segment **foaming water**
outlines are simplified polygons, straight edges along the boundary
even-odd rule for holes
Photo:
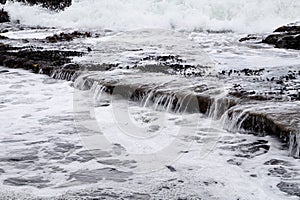
[[[259,32],[270,31],[279,25],[299,20],[300,14],[300,2],[297,0],[267,0],[263,1],[257,0],[242,0],[238,1],[232,0],[224,0],[222,1],[214,0],[142,0],[138,1],[134,0],[74,0],[73,5],[62,12],[51,12],[38,6],[32,7],[27,6],[17,3],[7,3],[5,7],[9,12],[13,20],[19,20],[23,23],[31,25],[43,25],[60,27],[85,28],[99,29],[100,28],[118,30],[127,30],[139,28],[162,28],[182,30],[201,30],[205,29],[220,30],[232,30],[242,32]]]

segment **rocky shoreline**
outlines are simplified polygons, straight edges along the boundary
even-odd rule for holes
[[[229,119],[234,120],[233,118],[243,112],[238,105],[255,105],[275,101],[279,105],[288,102],[300,101],[299,85],[297,81],[300,75],[300,70],[288,70],[279,77],[273,76],[263,69],[254,69],[246,68],[242,70],[231,70],[219,72],[219,78],[228,82],[232,82],[232,86],[229,90],[228,96],[222,101],[228,104],[222,114],[226,111]],[[10,68],[21,68],[32,71],[34,73],[41,73],[56,78],[68,80],[74,80],[74,75],[78,71],[88,68],[87,66],[80,65],[72,63],[72,57],[84,56],[84,52],[76,51],[48,50],[41,47],[32,47],[30,46],[16,47],[6,44],[11,39],[0,35],[0,40],[4,40],[0,45],[0,65]],[[276,112],[277,106],[265,113],[255,112],[245,112],[240,118],[244,119],[240,123],[239,128],[252,133],[260,135],[277,135],[282,141],[290,146],[290,154],[296,158],[300,158],[300,144],[298,143],[299,127],[294,121],[299,122],[298,116],[298,112],[284,113]],[[274,33],[264,38],[261,43],[272,44],[277,48],[300,49],[300,26],[296,23],[277,28]],[[162,64],[184,76],[193,77],[202,76],[204,72],[194,72],[199,66],[187,65],[184,64],[182,59],[176,55],[166,55],[164,56],[146,56],[140,61],[154,61]],[[75,31],[70,33],[61,33],[46,37],[42,42],[49,43],[69,42],[75,39],[81,38],[81,39],[93,37],[91,33]],[[199,111],[203,113],[208,114],[216,99],[213,97],[205,95],[195,95],[200,106]],[[44,6],[51,9],[62,9],[71,5],[71,1],[22,1],[31,5],[40,3]],[[89,65],[89,71],[95,68],[106,71],[121,68],[118,64],[112,64],[108,63],[104,64]],[[240,78],[252,85],[256,85],[260,90],[256,91],[236,83]],[[2,9],[0,12],[0,23],[9,22],[8,13]],[[133,99],[137,99],[141,98],[147,94],[147,88],[140,88]],[[251,35],[241,39],[240,42],[244,42],[250,40],[257,40],[256,35]],[[108,92],[111,94],[115,86],[104,82]],[[178,98],[174,100],[174,108],[179,100]],[[93,50],[89,47],[87,47],[87,53]],[[267,78],[258,80],[257,76]],[[140,68],[136,64],[133,68]],[[29,44],[31,41],[22,41]],[[5,32],[8,30],[0,30],[0,32]],[[268,89],[271,84],[273,89]],[[130,86],[124,85],[124,87],[130,88]]]
[[[232,121],[238,120],[239,128],[249,133],[262,136],[269,135],[274,135],[280,138],[289,147],[290,155],[296,158],[300,157],[299,151],[300,147],[298,142],[299,128],[297,124],[299,121],[298,116],[299,110],[293,110],[289,113],[281,113],[275,110],[282,105],[286,103],[286,100],[277,98],[287,97],[291,94],[286,90],[269,95],[269,93],[254,92],[246,88],[234,84],[227,97],[222,99],[219,103],[223,105],[223,110],[219,117],[223,114],[227,113],[227,118]],[[75,73],[88,67],[72,63],[72,57],[84,56],[84,52],[74,51],[48,50],[43,50],[43,48],[30,47],[14,47],[2,43],[0,46],[0,65],[10,68],[20,68],[32,71],[34,73],[38,73],[45,74],[54,78],[68,80],[75,80]],[[226,80],[232,80],[234,83],[236,78],[249,78],[253,83],[258,82],[251,78],[252,76],[263,75],[264,69],[258,70],[245,69],[241,71],[225,71],[219,72],[219,78]],[[203,95],[201,92],[192,98],[196,98],[200,107],[196,109],[205,114],[209,114],[216,100],[213,96]],[[73,32],[69,34],[63,33],[46,38],[46,42],[53,43],[73,40],[73,38],[91,37],[90,33]],[[274,101],[277,100],[277,105],[267,111],[269,112],[263,112],[259,109],[256,111],[245,111],[240,109],[244,106],[254,107],[258,105]],[[293,80],[300,75],[298,71],[289,76],[269,78],[276,85],[292,85],[288,80]],[[131,99],[138,101],[148,95],[150,89],[144,86],[135,90]],[[98,66],[89,65],[89,70],[95,68],[106,71],[117,69],[119,65],[104,65]],[[104,90],[112,94],[116,85],[104,81],[102,84],[108,89]],[[172,107],[176,108],[182,94],[176,93]],[[293,95],[289,98],[291,102],[299,100],[299,94]],[[160,62],[165,59],[168,60],[171,55],[165,58],[159,57],[150,58]],[[89,89],[93,84],[93,79],[89,79],[90,82],[85,89]],[[119,87],[121,84],[124,89],[132,87],[129,85],[122,85],[122,83],[116,83]],[[168,95],[168,93],[165,94],[159,93],[156,95]],[[191,112],[196,108],[190,108]],[[193,69],[194,65],[189,68]]]
[[[129,57],[133,60],[132,65],[115,62],[104,62],[97,61],[76,62],[77,59],[90,57],[94,58],[105,53],[105,46],[94,50],[90,43],[82,45],[83,41],[98,38],[99,33],[60,30],[42,38],[14,39],[4,33],[22,30],[38,30],[42,27],[25,27],[8,24],[9,18],[8,13],[3,10],[0,13],[0,18],[5,24],[0,30],[0,65],[8,69],[0,70],[0,74],[8,73],[12,69],[24,69],[37,74],[44,74],[53,78],[71,81],[71,85],[82,90],[92,90],[95,85],[100,86],[102,92],[112,95],[118,95],[136,102],[141,102],[146,99],[153,104],[168,106],[169,111],[191,113],[199,112],[210,118],[222,121],[225,125],[224,129],[229,131],[255,135],[263,138],[253,142],[245,140],[248,144],[237,142],[232,139],[218,142],[226,144],[232,142],[233,146],[227,147],[236,157],[226,160],[229,165],[238,166],[242,165],[240,159],[247,159],[267,153],[273,145],[262,137],[270,135],[282,141],[280,148],[288,151],[290,156],[299,159],[300,155],[300,73],[299,66],[276,66],[271,70],[249,66],[242,69],[231,68],[222,70],[213,75],[205,73],[208,67],[199,65],[187,64],[182,56],[169,53],[154,55],[141,49],[130,46],[127,50],[133,52],[143,52],[137,57]],[[299,50],[299,23],[278,28],[273,35],[265,37],[262,41],[254,35],[243,38],[239,42],[246,42],[250,40],[260,40],[259,42],[273,45],[277,48],[283,48]],[[274,167],[268,176],[284,177],[277,186],[280,190],[288,194],[299,196],[299,185],[297,181],[290,183],[288,178],[292,177],[288,164],[276,158],[264,163]],[[102,180],[101,173],[104,177],[113,176],[112,180],[118,180],[118,174],[128,175],[124,172],[111,168],[105,168],[101,170],[85,170],[73,173],[70,178],[89,182],[96,175],[100,175],[96,182]],[[6,179],[5,184],[13,186],[31,185],[35,187],[45,184],[43,179],[30,179],[14,177]],[[71,4],[71,0],[61,4],[57,4],[58,1],[48,1],[56,4],[50,5],[41,1],[25,1],[32,5],[41,2],[43,6],[56,10],[63,9]],[[81,152],[75,157],[67,157],[70,162],[82,162],[93,158],[88,152]],[[56,156],[56,151],[64,153],[72,150],[77,146],[67,142],[66,144],[58,144],[53,155]],[[35,160],[37,158],[15,157],[1,160],[3,162],[19,162]],[[100,163],[108,164],[112,163],[125,164],[115,159]],[[167,169],[172,173],[176,173],[176,168],[168,165]],[[223,88],[227,93],[222,96],[218,92]],[[80,84],[76,85],[79,76],[83,79]],[[109,104],[99,103],[98,107],[105,107]],[[81,74],[88,71],[87,75],[82,78]],[[197,135],[193,140],[201,142]],[[251,178],[257,178],[257,174],[251,174]],[[117,48],[113,47],[112,53],[117,52]],[[62,119],[53,119],[56,123]],[[90,56],[97,51],[96,56]],[[73,123],[72,117],[69,122]],[[276,165],[280,163],[280,168]],[[168,77],[177,77],[172,79]]]

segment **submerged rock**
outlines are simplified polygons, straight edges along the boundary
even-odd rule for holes
[[[290,195],[294,195],[300,197],[300,184],[296,182],[282,182],[284,181],[280,182],[277,186],[281,191],[285,192]]]
[[[293,49],[300,50],[300,25],[295,23],[293,24],[291,24],[277,28],[274,32],[274,33],[268,36],[262,41],[263,43],[275,45],[276,48],[280,48]]]

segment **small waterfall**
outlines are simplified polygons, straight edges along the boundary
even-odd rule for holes
[[[291,132],[289,138],[289,154],[290,156],[294,156],[296,158],[300,158],[300,131],[296,132]]]
[[[223,125],[223,127],[227,130],[234,132],[237,132],[242,130],[242,125],[245,120],[248,116],[248,109],[243,109],[238,111],[234,111],[236,107],[231,107],[233,108],[227,110],[221,117],[220,120]]]
[[[143,85],[138,87],[128,83],[121,83],[114,81],[108,81],[103,78],[99,80],[95,79],[90,75],[82,74],[75,80],[74,85],[77,88],[81,90],[89,90],[95,106],[104,104],[109,106],[108,99],[103,97],[104,93],[115,96],[120,96],[121,98],[131,100],[139,103],[141,107],[147,107],[155,110],[179,113],[201,113],[206,114],[210,119],[217,120],[223,124],[224,129],[233,132],[251,133],[259,136],[272,135],[278,136],[281,140],[289,145],[289,152],[291,156],[298,158],[300,157],[300,137],[299,133],[291,132],[287,132],[287,130],[271,118],[268,117],[268,113],[263,111],[262,108],[267,109],[272,108],[273,105],[249,104],[244,104],[236,99],[228,97],[226,92],[218,95],[211,95],[197,94],[183,90],[177,89],[173,91],[167,90],[157,86],[151,86]],[[57,77],[64,76],[64,75],[58,73]]]
[[[238,105],[231,108],[227,111],[225,113],[221,118],[221,122],[226,130],[233,132],[238,132],[256,134],[254,135],[261,136],[272,135],[278,137],[280,140],[288,145],[289,155],[296,158],[300,158],[300,135],[299,131],[292,130],[293,128],[290,129],[291,124],[282,125],[280,122],[273,119],[269,117],[268,113],[264,113],[264,111],[258,106],[256,109],[255,105]]]
[[[51,75],[50,77],[55,78],[53,79],[58,79],[70,81],[76,79],[74,78],[73,77],[75,73],[76,75],[76,72],[74,71],[65,70],[61,69],[57,69],[59,70],[54,70]]]
[[[182,103],[182,99],[179,99],[176,95],[175,93],[161,93],[160,91],[153,89],[152,89],[143,97],[141,102],[141,106],[146,107],[150,107],[154,109],[154,110],[158,110],[170,112],[175,112],[175,113],[180,111],[180,106]]]
[[[180,113],[184,112],[193,113],[198,113],[200,112],[205,114],[204,109],[200,110],[201,107],[205,107],[205,112],[209,107],[210,99],[206,98],[208,102],[205,103],[208,105],[198,105],[200,96],[194,95],[196,94],[181,91],[175,92],[161,90],[154,87],[150,88],[140,87],[134,87],[131,85],[120,85],[105,83],[91,79],[88,75],[81,75],[75,80],[74,85],[77,88],[81,90],[89,90],[92,97],[95,101],[101,101],[101,96],[103,92],[117,96],[121,96],[122,98],[131,100],[136,102],[140,102],[140,106],[145,107],[149,107],[155,110],[165,111],[169,112]]]
[[[216,120],[221,119],[231,107],[235,105],[236,103],[234,99],[231,99],[226,96],[228,94],[226,93],[225,92],[220,95],[214,98],[213,102],[209,110],[208,111],[208,117],[209,117]]]

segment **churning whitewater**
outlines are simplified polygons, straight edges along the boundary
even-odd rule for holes
[[[70,8],[66,8],[64,12],[53,12],[37,6],[33,7],[25,6],[19,3],[13,3],[9,2],[5,5],[5,9],[9,11],[13,20],[19,20],[23,24],[67,28],[84,28],[99,29],[128,30],[144,28],[159,28],[194,31],[197,30],[230,30],[242,32],[269,32],[280,25],[290,23],[299,20],[300,12],[300,1],[296,0],[238,0],[172,0],[74,0]]]

